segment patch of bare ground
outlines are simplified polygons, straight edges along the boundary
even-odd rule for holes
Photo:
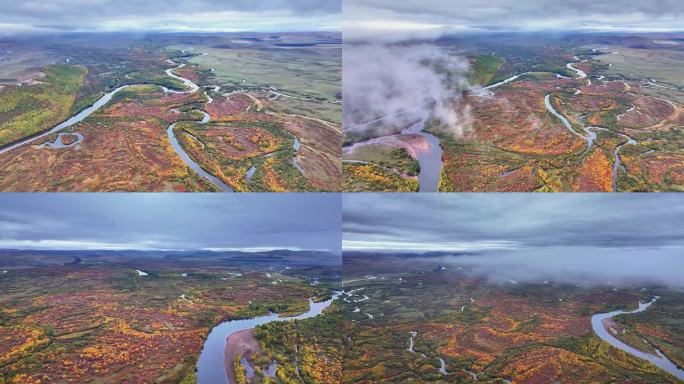
[[[258,342],[253,335],[253,329],[247,329],[245,330],[239,331],[232,334],[228,337],[225,350],[225,361],[227,374],[231,383],[236,383],[234,362],[237,355],[240,355],[248,359],[259,350]]]

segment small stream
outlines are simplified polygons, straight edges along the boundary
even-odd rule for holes
[[[256,171],[256,167],[254,166],[252,166],[246,173],[246,179],[248,183],[252,180],[251,179]]]
[[[409,341],[409,346],[408,351],[412,353],[415,353],[414,348],[413,350],[414,344],[414,337],[417,336],[418,333],[414,331],[411,331],[410,333],[411,335]]]
[[[440,357],[439,359],[440,363],[440,367],[439,370],[440,374],[444,375],[448,375],[449,374],[447,370],[446,372],[446,364],[444,359]]]
[[[296,155],[292,157],[291,161],[292,163],[303,176],[305,176],[304,170],[298,162],[296,156]],[[294,142],[293,147],[295,151],[296,152],[297,152],[301,149],[301,144],[296,136],[294,138]]]

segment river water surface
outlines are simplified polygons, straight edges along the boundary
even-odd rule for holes
[[[0,149],[0,154],[4,153],[38,139],[55,133],[69,127],[83,120],[109,102],[114,95],[124,89],[132,85],[124,85],[109,92],[104,95],[91,106],[82,110],[82,111],[73,116],[67,120],[49,130],[34,136],[32,136]]]
[[[334,299],[341,294],[335,291],[331,300],[316,303],[309,299],[310,309],[303,314],[292,317],[281,317],[277,314],[271,314],[264,316],[249,319],[226,321],[213,328],[207,337],[197,363],[197,384],[230,384],[226,371],[225,350],[228,336],[236,332],[254,328],[261,325],[276,321],[287,321],[295,319],[299,320],[314,317],[321,314],[325,308],[329,307]]]
[[[420,167],[420,172],[418,177],[419,183],[419,192],[437,192],[441,175],[443,165],[442,156],[442,150],[439,139],[435,136],[426,132],[422,131],[418,133],[426,139],[428,146],[427,151],[416,150],[417,157]]]

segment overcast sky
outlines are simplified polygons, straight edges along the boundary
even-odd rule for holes
[[[13,194],[0,194],[0,248],[37,249],[175,249],[189,250],[210,249],[216,250],[231,249],[251,251],[275,249],[307,249],[340,252],[340,197],[336,194],[176,194]]]
[[[512,30],[588,30],[611,31],[619,30],[650,31],[684,30],[684,1],[676,0],[474,0],[344,0],[343,11],[343,25],[345,38],[357,38],[380,37],[389,38],[438,36],[444,32],[466,32]]]
[[[55,32],[78,31],[191,31],[212,32],[223,31],[228,32],[247,31],[268,32],[340,30],[341,0],[126,0],[27,0],[25,1],[0,1],[0,32]]]
[[[424,251],[438,250],[457,251],[528,248],[568,247],[621,248],[684,247],[684,196],[672,194],[443,194],[436,195],[390,194],[354,194],[343,197],[343,238],[345,250],[358,249],[390,249]]]
[[[492,280],[508,284],[523,281],[541,282],[545,280],[604,284],[657,282],[684,288],[684,276],[681,272],[684,259],[684,196],[677,194],[491,194],[405,194],[345,195],[343,199],[343,246],[345,250],[394,251],[418,252],[445,251],[444,255],[428,260],[452,267],[468,266],[476,273],[486,275]]]

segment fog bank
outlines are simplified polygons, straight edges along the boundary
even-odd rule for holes
[[[439,258],[440,262],[456,266],[466,266],[472,269],[474,273],[488,276],[492,281],[504,284],[512,284],[526,282],[540,283],[548,281],[586,285],[602,284],[616,286],[638,284],[662,284],[674,287],[684,287],[684,276],[681,272],[684,252],[684,247],[601,248],[587,247],[548,247],[484,252],[480,254],[472,255],[447,256]]]
[[[427,122],[436,122],[443,131],[457,136],[461,134],[463,129],[464,116],[458,112],[461,93],[466,86],[467,61],[460,57],[451,55],[438,47],[426,45],[395,46],[373,43],[375,44],[344,44],[343,73],[344,107],[343,112],[344,128],[347,133],[362,135],[372,130],[376,136],[392,133],[411,127],[421,130]]]

